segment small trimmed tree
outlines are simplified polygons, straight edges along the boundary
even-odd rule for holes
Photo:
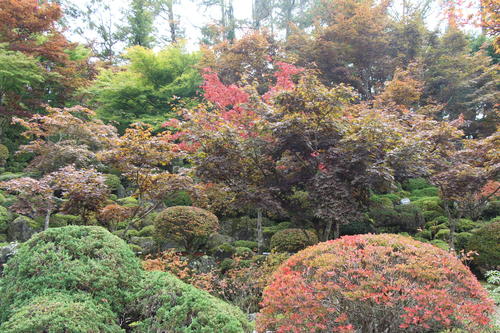
[[[264,291],[262,309],[257,319],[258,332],[272,331],[285,332],[319,331],[325,332],[437,332],[453,328],[473,332],[483,329],[490,323],[489,315],[493,312],[493,303],[472,273],[454,256],[429,244],[419,242],[403,236],[389,234],[367,235],[345,236],[337,240],[325,242],[308,248],[291,257],[275,273],[274,280]]]
[[[301,250],[307,247],[315,244],[319,241],[316,233],[312,230],[308,230],[293,228],[291,229],[286,229],[276,232],[271,238],[271,249],[280,252],[296,252]]]
[[[209,211],[200,208],[189,206],[176,206],[165,209],[156,216],[155,221],[156,237],[160,240],[172,239],[183,244],[188,252],[193,252],[206,242],[209,235],[217,230],[219,226],[219,222],[217,217]]]

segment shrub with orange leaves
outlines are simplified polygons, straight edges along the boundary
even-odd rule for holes
[[[403,236],[387,234],[375,235],[365,235],[347,236],[310,247],[291,257],[274,273],[274,280],[264,291],[262,309],[257,319],[258,332],[269,330],[280,332],[435,332],[451,329],[462,329],[468,332],[477,332],[488,326],[493,308],[493,303],[472,273],[454,256],[429,244],[422,243]]]

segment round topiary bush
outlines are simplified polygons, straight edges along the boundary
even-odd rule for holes
[[[214,297],[205,292],[183,282],[168,273],[160,272],[147,272],[135,297],[136,301],[134,307],[135,312],[140,314],[141,318],[135,323],[133,332],[181,332],[185,333],[206,332],[239,333],[252,332],[253,328],[241,310]]]
[[[279,332],[438,332],[450,329],[462,329],[468,332],[477,332],[489,323],[489,316],[493,310],[493,303],[472,273],[457,258],[438,248],[403,236],[387,234],[347,236],[310,247],[291,257],[274,274],[273,281],[264,291],[261,311],[257,319],[258,332],[269,330]]]
[[[296,252],[301,250],[307,247],[318,243],[318,238],[315,232],[310,230],[292,228],[279,231],[272,236],[271,241],[271,249],[280,252]]]
[[[108,333],[126,332],[116,324],[117,318],[105,303],[97,304],[90,296],[82,294],[71,295],[55,293],[48,296],[41,296],[33,298],[29,303],[15,310],[9,320],[0,325],[0,331],[4,333],[24,333],[39,332],[62,333],[68,332],[77,333],[99,332]]]
[[[126,303],[132,299],[131,291],[138,285],[142,270],[138,261],[129,247],[124,241],[100,227],[69,226],[60,228],[49,229],[35,235],[28,241],[22,244],[18,252],[7,264],[4,268],[4,275],[0,282],[0,289],[2,293],[0,300],[0,322],[6,320],[14,309],[29,302],[31,298],[54,292],[85,292],[91,294],[96,300],[105,301],[115,313],[122,313]]]
[[[495,270],[500,270],[500,219],[484,226],[471,234],[474,234],[470,237],[466,247],[468,251],[476,251],[479,255],[473,259],[472,264],[477,267],[482,271]]]
[[[188,251],[192,252],[196,250],[206,243],[208,236],[219,228],[219,222],[217,217],[209,211],[200,208],[189,206],[174,206],[166,209],[159,213],[154,220],[155,230],[155,236],[159,241],[173,240],[182,244]]]

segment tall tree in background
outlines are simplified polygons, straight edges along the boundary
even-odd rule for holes
[[[177,42],[180,37],[182,37],[183,32],[179,22],[180,20],[178,14],[177,16],[175,5],[182,2],[179,0],[154,0],[153,3],[155,7],[155,11],[156,15],[163,19],[167,20],[169,27],[169,35],[168,41],[172,43]]]
[[[236,20],[234,14],[233,0],[200,0],[200,5],[206,8],[210,8],[215,7],[220,11],[219,18],[217,23],[218,29],[214,27],[207,26],[202,29],[202,33],[204,34],[204,40],[210,42],[207,44],[212,44],[218,41],[227,41],[231,42],[235,39],[236,35]]]
[[[89,54],[88,50],[76,44],[69,43],[58,28],[57,23],[62,14],[59,5],[52,2],[42,2],[27,0],[1,0],[0,15],[0,41],[3,45],[1,52],[7,62],[1,65],[8,66],[9,61],[13,67],[2,73],[3,78],[2,90],[3,98],[1,107],[5,108],[2,117],[8,116],[13,113],[35,113],[43,110],[42,104],[48,104],[52,106],[61,106],[70,101],[73,93],[76,89],[86,84],[93,73],[93,66],[88,62]],[[9,51],[18,52],[25,54],[17,59],[12,58],[17,54]],[[19,73],[11,73],[16,67]],[[15,75],[11,76],[8,72]]]
[[[154,11],[154,4],[149,0],[131,0],[129,7],[126,11],[127,23],[125,29],[127,36],[127,41],[129,46],[142,46],[148,48],[152,47],[154,40],[152,35],[153,31],[153,23],[155,14]]]

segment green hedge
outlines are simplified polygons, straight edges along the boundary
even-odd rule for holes
[[[143,318],[135,323],[133,332],[165,332],[180,333],[209,332],[232,333],[252,332],[253,328],[243,313],[236,307],[228,304],[194,287],[184,283],[168,273],[158,272],[147,272],[138,290],[133,308]]]
[[[273,235],[271,239],[271,249],[280,252],[296,252],[301,250],[307,247],[315,244],[319,242],[317,235],[314,231],[310,230],[292,228],[280,231]]]

